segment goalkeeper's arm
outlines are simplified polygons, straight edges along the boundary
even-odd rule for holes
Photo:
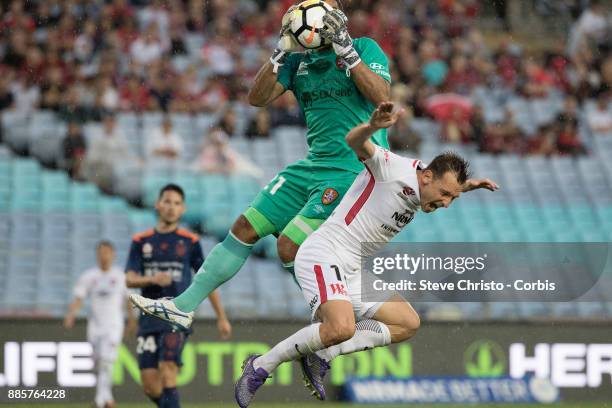
[[[361,61],[351,70],[351,77],[356,86],[365,98],[375,105],[390,99],[390,84],[386,80],[382,78],[367,67],[366,64]]]
[[[334,51],[345,63],[356,86],[364,97],[375,105],[379,104],[390,99],[390,83],[369,69],[361,60],[360,56],[353,46],[353,41],[347,29],[347,17],[340,9],[333,9],[323,17],[324,27],[321,32],[322,36],[331,41]]]
[[[277,81],[277,74],[273,72],[274,65],[268,61],[259,70],[255,78],[255,82],[248,95],[248,100],[251,105],[259,107],[262,107],[267,105],[273,101],[283,93],[284,93],[285,89],[283,85]]]
[[[300,47],[289,32],[293,11],[297,7],[294,5],[288,9],[282,19],[282,26],[280,32],[280,37],[277,48],[274,50],[270,60],[263,65],[258,72],[255,79],[255,83],[249,92],[248,97],[249,103],[254,106],[261,107],[266,106],[282,94],[285,90],[284,86],[278,82],[278,70],[284,63],[290,52]]]

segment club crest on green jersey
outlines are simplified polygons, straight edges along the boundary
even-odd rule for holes
[[[338,197],[338,193],[335,189],[331,188],[327,188],[323,193],[322,198],[322,202],[324,205],[328,205],[335,201]]]

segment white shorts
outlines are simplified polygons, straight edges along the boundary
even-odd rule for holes
[[[344,300],[352,303],[355,316],[357,321],[370,318],[374,315],[384,302],[362,302],[361,291],[361,275],[360,266],[352,266],[347,262],[342,260],[351,257],[347,254],[343,255],[341,249],[335,248],[329,241],[317,237],[315,232],[300,247],[295,259],[294,269],[296,278],[301,288],[302,293],[310,309],[312,322],[316,320],[315,315],[320,305],[330,300]],[[353,262],[354,265],[359,262]]]
[[[94,357],[95,360],[102,360],[112,362],[116,360],[120,343],[121,345],[122,332],[117,332],[114,330],[110,330],[109,332],[105,333],[98,330],[88,330],[88,342],[92,345]]]

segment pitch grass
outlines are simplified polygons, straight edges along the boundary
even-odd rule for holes
[[[422,405],[418,404],[409,406],[416,408],[539,408],[612,408],[612,402],[585,403],[579,402],[574,403],[564,403],[547,405],[531,404],[488,404],[466,405],[445,404],[441,405]],[[332,403],[295,403],[291,404],[281,403],[258,403],[254,402],[250,407],[257,408],[358,408],[405,408],[409,405],[375,405]],[[84,404],[29,404],[20,402],[15,406],[19,408],[40,408],[49,407],[58,408],[62,407],[71,408],[90,408],[92,405]],[[228,403],[222,404],[187,404],[180,405],[184,408],[236,408],[237,405]],[[123,408],[152,408],[154,404],[124,404],[118,403],[118,407]],[[4,404],[0,403],[0,407]]]

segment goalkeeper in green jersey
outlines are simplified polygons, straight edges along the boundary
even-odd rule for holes
[[[309,152],[307,157],[286,167],[261,191],[243,214],[238,217],[225,239],[214,247],[193,279],[192,284],[179,296],[170,300],[152,300],[136,295],[131,298],[134,304],[144,312],[169,321],[180,327],[190,324],[193,312],[212,291],[235,275],[243,265],[257,240],[271,234],[276,235],[279,256],[285,268],[293,273],[293,262],[299,247],[312,232],[317,229],[332,212],[364,166],[345,142],[345,136],[354,126],[367,121],[377,105],[390,97],[390,77],[388,59],[375,41],[369,38],[351,39],[347,29],[347,20],[338,1],[325,0],[333,9],[324,16],[321,35],[330,41],[331,45],[317,49],[295,52],[299,47],[289,30],[294,5],[284,15],[278,45],[269,61],[262,66],[249,93],[249,101],[253,106],[265,107],[285,92],[291,91],[298,101],[306,119]],[[382,129],[373,135],[372,142],[387,148],[386,130]]]

